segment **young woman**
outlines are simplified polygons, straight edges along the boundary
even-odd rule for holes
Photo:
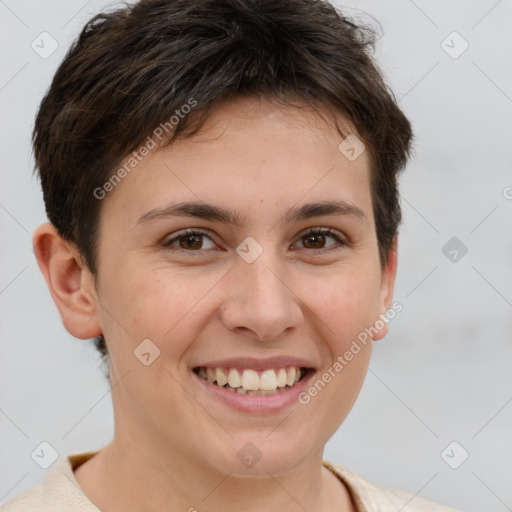
[[[313,511],[451,511],[410,494],[378,487],[333,462],[323,460],[324,445],[342,423],[355,402],[367,370],[373,341],[384,337],[391,313],[401,306],[393,302],[400,214],[396,174],[406,165],[411,137],[411,126],[390,95],[370,55],[373,35],[322,0],[146,0],[91,19],[60,66],[38,112],[34,133],[34,151],[49,220],[36,230],[33,241],[38,262],[67,330],[76,338],[93,339],[108,361],[115,417],[113,440],[99,451],[68,455],[48,471],[45,482],[1,507],[6,512],[33,510],[100,511]]]

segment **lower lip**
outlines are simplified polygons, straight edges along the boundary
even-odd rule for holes
[[[314,372],[309,370],[302,380],[297,383],[286,391],[282,391],[274,395],[261,396],[247,395],[242,395],[238,393],[216,385],[200,377],[195,372],[191,372],[206,392],[217,398],[231,407],[241,412],[260,413],[274,413],[284,410],[293,404],[299,404],[298,399],[298,395],[306,389],[309,381],[313,377]]]

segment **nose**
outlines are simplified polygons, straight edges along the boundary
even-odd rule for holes
[[[278,264],[275,259],[265,256],[265,252],[252,263],[247,263],[241,259],[236,262],[227,282],[227,292],[220,308],[222,323],[227,329],[251,335],[261,341],[269,341],[277,339],[286,332],[290,333],[303,322],[303,313],[300,305],[301,300],[294,292],[286,277],[289,273],[285,272],[283,266]]]

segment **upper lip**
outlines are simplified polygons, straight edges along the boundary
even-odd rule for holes
[[[263,371],[269,369],[273,369],[292,366],[304,368],[314,368],[314,367],[309,360],[288,356],[276,356],[268,358],[261,359],[250,357],[228,358],[205,362],[195,365],[194,368],[204,367],[215,368],[225,368],[248,369],[252,369],[256,371]]]

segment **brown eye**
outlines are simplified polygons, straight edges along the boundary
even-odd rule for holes
[[[300,237],[299,241],[303,246],[298,248],[317,250],[324,250],[336,245],[341,246],[346,245],[344,241],[335,233],[329,229],[314,229],[305,233]],[[330,238],[334,242],[327,242]]]
[[[191,235],[187,235],[179,237],[178,242],[179,240],[179,246],[184,249],[192,249],[194,250],[201,249],[203,244],[203,240],[202,239],[203,235],[199,234],[193,234]]]
[[[215,244],[207,234],[194,230],[187,230],[187,231],[179,233],[175,236],[164,243],[165,247],[172,250],[183,250],[189,252],[199,251],[214,248]]]
[[[304,247],[309,248],[317,249],[322,248],[325,243],[325,235],[321,233],[318,234],[313,233],[302,236],[302,238]]]

